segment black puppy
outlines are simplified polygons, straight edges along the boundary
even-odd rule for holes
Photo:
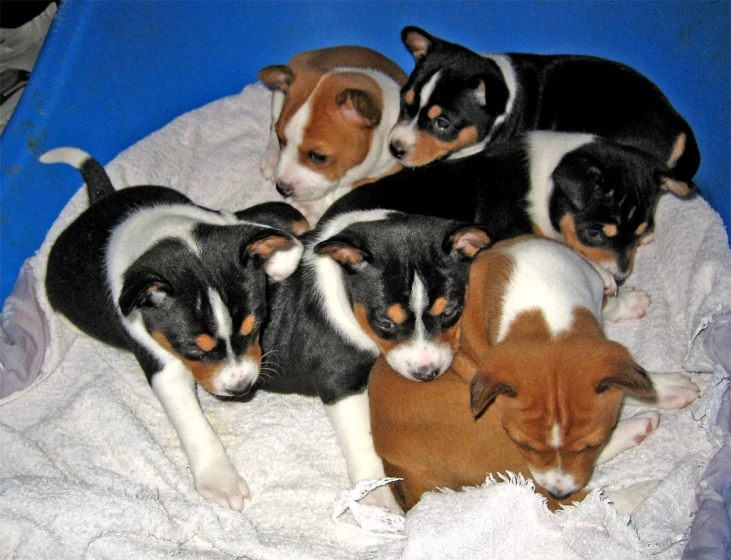
[[[255,222],[259,218],[276,222],[294,232],[302,216],[288,205],[253,207],[236,215],[204,209],[172,189],[156,186],[131,187],[115,191],[103,168],[85,152],[72,148],[56,148],[40,157],[44,163],[64,162],[79,168],[87,184],[90,207],[65,229],[52,246],[47,266],[46,289],[51,306],[86,334],[134,354],[175,429],[188,458],[196,489],[206,498],[240,511],[249,492],[246,482],[237,473],[197,402],[195,381],[216,395],[231,396],[247,392],[259,376],[261,358],[260,327],[268,319],[267,277],[281,281],[295,270],[302,253],[302,245],[292,234]]]
[[[589,56],[567,55],[495,54],[480,55],[464,47],[435,37],[416,27],[405,27],[402,32],[402,40],[416,60],[416,65],[401,93],[401,116],[390,135],[391,152],[406,166],[418,166],[447,157],[460,157],[480,150],[488,143],[513,137],[519,133],[532,130],[546,130],[589,133],[646,151],[673,170],[670,177],[689,185],[700,164],[700,154],[691,128],[655,84],[630,67],[613,61]]]
[[[266,390],[319,396],[334,427],[347,462],[351,482],[385,477],[383,467],[373,445],[366,388],[371,368],[380,354],[402,375],[410,379],[428,381],[443,373],[450,364],[459,339],[459,319],[463,309],[472,258],[490,242],[482,228],[450,220],[380,210],[344,213],[320,222],[317,229],[304,235],[305,249],[301,264],[293,276],[272,286],[269,318],[262,330],[262,349],[267,357],[266,367],[280,374],[259,378],[256,386]],[[367,500],[397,512],[401,510],[388,489],[379,487]]]

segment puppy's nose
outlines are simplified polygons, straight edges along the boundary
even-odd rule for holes
[[[425,365],[427,366],[422,366],[414,370],[412,374],[417,380],[424,381],[430,381],[436,378],[439,374],[439,369],[434,367],[430,365]]]
[[[549,491],[548,492],[554,499],[558,500],[562,500],[567,498],[573,493],[571,492],[567,492],[559,494]]]
[[[238,397],[246,395],[250,391],[252,384],[248,381],[243,381],[232,387],[226,387],[226,391],[232,396]]]
[[[389,144],[389,149],[391,153],[395,158],[401,160],[406,153],[406,150],[400,142],[394,141]]]
[[[292,186],[286,183],[280,182],[282,181],[277,181],[276,188],[279,193],[286,198],[291,196],[293,192]]]

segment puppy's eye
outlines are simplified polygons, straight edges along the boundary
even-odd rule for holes
[[[450,320],[454,318],[460,311],[460,306],[456,304],[449,304],[445,309],[442,314],[443,320]]]
[[[604,235],[602,231],[594,228],[591,228],[584,231],[584,234],[588,241],[594,243],[601,243],[604,239]]]
[[[391,333],[395,331],[396,327],[396,323],[389,319],[385,318],[381,318],[376,321],[376,325],[379,330],[385,333]]]
[[[434,120],[434,126],[437,130],[442,131],[443,131],[450,127],[451,123],[446,117],[440,116]]]
[[[190,360],[197,361],[201,360],[205,357],[206,353],[205,352],[196,348],[185,352],[185,357]]]
[[[516,442],[518,446],[522,449],[526,451],[534,451],[534,448],[530,445],[528,443],[522,442]]]
[[[309,159],[316,165],[323,165],[328,160],[328,156],[316,150],[311,150],[308,154]]]

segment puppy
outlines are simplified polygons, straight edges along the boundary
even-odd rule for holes
[[[272,287],[269,318],[262,331],[262,350],[267,357],[266,368],[279,374],[258,378],[257,387],[269,391],[320,396],[344,453],[351,482],[384,477],[383,467],[373,448],[366,388],[370,371],[377,357],[381,354],[398,373],[410,379],[432,380],[449,368],[459,336],[458,320],[462,312],[472,258],[490,242],[481,228],[454,221],[380,210],[342,214],[322,223],[304,236],[305,250],[301,265],[293,275]],[[397,512],[401,511],[389,490],[383,487],[369,497],[370,502]]]
[[[267,277],[281,281],[295,270],[302,252],[302,244],[290,234],[250,220],[257,218],[256,207],[235,215],[198,207],[182,194],[161,186],[138,186],[115,191],[103,168],[85,152],[72,148],[56,148],[40,157],[44,163],[65,162],[79,169],[86,182],[91,206],[63,231],[53,245],[47,263],[46,290],[51,306],[87,335],[134,354],[177,433],[188,459],[197,491],[207,499],[240,511],[250,491],[228,458],[221,443],[204,416],[197,401],[195,382],[217,396],[235,396],[245,394],[258,378],[261,360],[260,327],[267,319]],[[262,216],[272,215],[275,206],[266,205]]]
[[[274,92],[272,102],[272,128],[268,147],[263,157],[261,167],[264,177],[274,181],[279,192],[301,210],[312,224],[316,223],[324,210],[337,198],[362,182],[382,176],[400,168],[400,163],[390,154],[387,138],[399,115],[399,89],[406,81],[406,74],[392,61],[379,53],[363,47],[341,46],[303,52],[296,55],[287,64],[267,66],[259,71],[259,79]]]
[[[386,208],[478,223],[483,226],[491,239],[496,241],[534,232],[561,241],[609,271],[620,284],[630,273],[636,249],[643,238],[652,232],[654,225],[653,215],[659,194],[668,191],[684,199],[695,193],[683,184],[668,178],[666,165],[640,150],[586,134],[534,131],[513,139],[491,145],[479,153],[464,158],[437,162],[427,167],[407,169],[355,190],[334,203],[326,215],[357,209]]]
[[[663,94],[651,81],[628,66],[609,60],[588,56],[559,55],[505,54],[479,55],[463,47],[432,36],[417,27],[405,27],[402,32],[402,40],[415,59],[416,65],[402,91],[400,120],[389,135],[392,153],[406,166],[419,166],[444,157],[460,157],[480,150],[488,143],[509,138],[527,130],[548,130],[591,133],[647,152],[672,168],[672,179],[683,182],[688,189],[700,163],[700,154],[692,130]]]
[[[394,375],[386,363],[379,362],[372,373],[369,388],[372,430],[376,451],[384,460],[386,475],[404,478],[396,486],[395,493],[402,506],[408,510],[425,491],[442,487],[459,488],[483,483],[488,473],[514,471],[531,476],[554,509],[559,501],[576,499],[590,477],[594,464],[638,444],[658,423],[657,413],[644,414],[616,425],[622,400],[626,394],[653,399],[657,407],[681,408],[697,398],[697,386],[678,373],[669,384],[664,376],[649,377],[622,345],[604,338],[601,313],[604,290],[602,279],[575,251],[548,239],[526,236],[499,243],[479,256],[471,268],[469,295],[461,322],[461,344],[449,371],[429,384],[409,383]]]

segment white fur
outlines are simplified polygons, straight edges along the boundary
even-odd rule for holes
[[[575,308],[587,308],[600,322],[604,288],[604,283],[599,275],[582,257],[566,246],[544,239],[532,239],[525,242],[513,245],[507,251],[514,263],[513,272],[505,287],[501,319],[496,343],[502,341],[506,336],[511,323],[521,312],[540,308],[554,337],[571,328]]]
[[[596,461],[597,465],[609,460],[623,452],[638,445],[652,432],[656,429],[660,420],[659,413],[650,411],[642,413],[618,423]]]
[[[276,124],[282,110],[285,98],[285,93],[279,90],[275,90],[272,95],[270,136],[265,152],[260,163],[260,169],[263,177],[268,181],[275,181],[275,172],[279,156],[279,144],[276,132]]]
[[[562,444],[561,429],[559,424],[555,423],[552,429],[551,434],[551,438],[550,445],[556,449],[560,448]]]
[[[189,462],[196,489],[202,496],[223,506],[239,511],[243,510],[244,502],[250,495],[246,482],[239,475],[227,456],[219,439],[205,417],[198,402],[195,387],[191,373],[177,360],[169,360],[165,367],[152,378],[152,388],[177,433]]]
[[[535,131],[528,134],[528,152],[530,164],[530,187],[527,198],[528,211],[533,223],[537,225],[545,236],[558,240],[562,239],[561,233],[554,228],[548,214],[549,202],[554,186],[552,175],[557,166],[566,154],[584,145],[594,141],[595,137],[589,134],[566,133],[546,131]]]
[[[266,274],[276,281],[280,281],[291,275],[297,267],[303,253],[303,246],[301,242],[295,239],[293,245],[286,249],[282,249],[278,250],[265,261],[264,268]]]
[[[62,147],[48,151],[39,157],[39,161],[46,164],[59,163],[66,163],[78,169],[80,169],[85,162],[92,158],[89,154],[77,148],[71,147]]]
[[[308,247],[304,254],[303,261],[309,266],[313,267],[316,275],[315,289],[318,291],[322,306],[329,321],[342,337],[357,348],[370,352],[375,356],[379,355],[379,350],[375,342],[363,331],[354,314],[343,280],[343,271],[340,265],[327,255],[317,255],[311,250],[316,244],[332,237],[353,223],[371,221],[385,220],[390,212],[383,210],[371,210],[369,211],[359,211],[342,214],[329,221]]]
[[[603,317],[605,321],[615,322],[626,320],[639,319],[645,316],[651,303],[651,298],[645,291],[622,287],[617,290],[616,296],[607,298],[607,302],[603,312]]]
[[[325,407],[327,415],[335,430],[337,438],[346,460],[350,483],[355,484],[362,480],[386,478],[382,461],[375,450],[371,433],[370,414],[368,392],[364,392],[349,396]],[[395,513],[402,512],[390,490],[384,486],[381,492],[375,491],[370,493],[366,502],[386,508]]]
[[[542,471],[537,470],[530,467],[530,470],[536,483],[553,495],[560,496],[572,493],[580,489],[575,479],[571,474],[567,473],[561,468],[559,463],[558,467]]]
[[[349,170],[337,180],[331,180],[314,170],[301,164],[299,160],[299,148],[303,141],[306,128],[310,122],[312,101],[318,94],[318,89],[322,79],[313,90],[309,98],[295,113],[284,128],[284,134],[287,140],[287,144],[280,154],[275,173],[275,179],[287,184],[293,189],[292,198],[297,201],[310,201],[317,200],[340,188],[347,187],[364,178],[380,176],[397,163],[388,149],[388,134],[398,118],[399,108],[399,85],[385,74],[377,70],[345,67],[335,69],[330,72],[356,72],[367,75],[376,81],[382,91],[384,107],[380,122],[373,132],[371,148],[363,161]]]

